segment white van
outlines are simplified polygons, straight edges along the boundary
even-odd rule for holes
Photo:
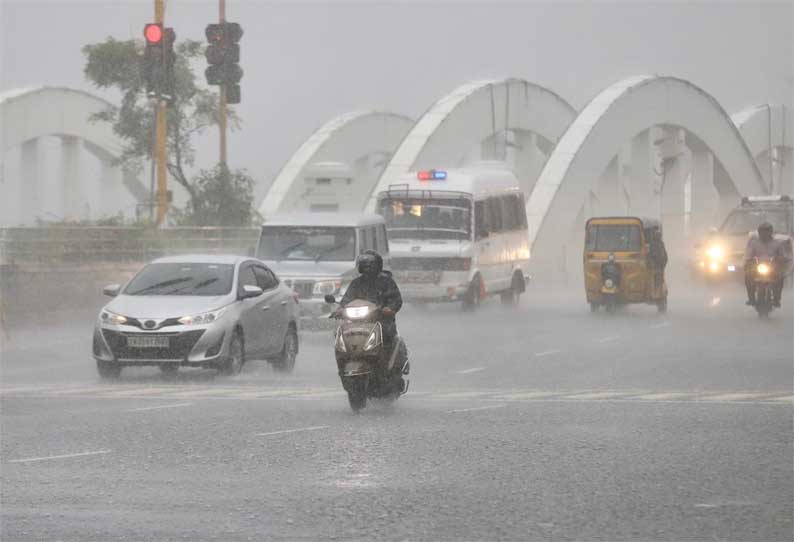
[[[530,256],[529,241],[524,195],[514,174],[506,168],[477,166],[463,169],[419,171],[405,175],[378,195],[376,211],[382,215],[386,222],[392,257],[392,270],[405,300],[417,302],[461,301],[465,309],[475,308],[486,295],[499,294],[505,304],[516,304],[529,279],[528,269]]]
[[[270,217],[262,225],[255,256],[266,263],[298,296],[302,317],[312,320],[330,312],[331,308],[324,300],[326,293],[341,297],[353,278],[357,277],[356,260],[359,254],[368,249],[374,249],[382,255],[385,268],[389,268],[390,257],[386,230],[383,217],[373,214],[319,213],[297,213]]]

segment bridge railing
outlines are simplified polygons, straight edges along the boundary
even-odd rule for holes
[[[180,227],[157,230],[137,227],[60,227],[25,227],[0,229],[0,264],[36,265],[67,264],[80,265],[105,263],[144,262],[160,256],[193,253],[232,254],[246,255],[256,244],[259,228],[197,227]]]

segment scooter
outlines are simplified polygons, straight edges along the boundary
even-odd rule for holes
[[[769,315],[774,309],[773,303],[774,297],[774,283],[778,280],[777,271],[774,260],[757,258],[750,264],[753,271],[753,280],[755,287],[755,308],[760,319],[767,319]]]
[[[618,296],[621,274],[620,266],[611,259],[603,264],[601,270],[602,284],[601,288],[602,302],[607,313],[614,314],[617,310],[619,302]]]
[[[393,348],[389,351],[384,347],[381,308],[367,300],[355,299],[338,313],[333,311],[329,317],[341,319],[335,334],[335,355],[339,374],[343,387],[347,393],[350,406],[353,411],[359,411],[365,407],[368,399],[375,398],[393,401],[408,391],[409,381],[402,376],[409,374],[410,368],[403,342],[399,336],[395,339]],[[325,295],[325,301],[330,304],[335,304],[336,300],[333,295]]]

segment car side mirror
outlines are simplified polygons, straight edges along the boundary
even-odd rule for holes
[[[119,284],[113,284],[103,287],[103,295],[110,297],[115,297],[119,295],[121,287]]]
[[[336,302],[334,295],[328,294],[324,296],[324,301],[329,304],[335,304]]]
[[[240,296],[241,299],[245,299],[257,297],[263,294],[263,291],[261,287],[250,285],[244,285],[242,288],[242,293]]]

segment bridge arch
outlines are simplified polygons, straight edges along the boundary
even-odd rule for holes
[[[760,104],[745,109],[733,115],[732,120],[739,130],[758,166],[761,174],[771,193],[794,195],[794,172],[792,139],[794,139],[794,116],[791,109],[781,104]]]
[[[319,128],[298,148],[281,169],[259,206],[259,212],[264,216],[295,210],[319,210],[360,211],[379,175],[394,150],[413,124],[413,120],[403,115],[380,111],[356,111],[336,117]]]
[[[692,205],[697,207],[714,194],[729,209],[738,199],[739,195],[765,193],[766,187],[753,157],[739,130],[716,100],[704,91],[686,80],[667,76],[645,75],[623,79],[603,90],[581,112],[563,135],[546,164],[527,202],[530,235],[535,255],[550,258],[560,254],[560,247],[568,247],[568,252],[561,255],[564,262],[577,254],[583,237],[577,230],[592,211],[591,200],[598,200],[597,192],[607,186],[609,191],[621,193],[624,201],[617,212],[659,217],[661,213],[662,188],[671,193],[680,193],[681,209],[685,198],[680,175],[677,183],[665,179],[665,161],[674,167],[681,152],[670,152],[670,148],[686,143],[692,151],[691,192]],[[619,187],[616,157],[627,142],[631,140],[632,164],[627,184]],[[618,198],[598,208],[601,215],[607,206],[614,208]],[[654,169],[661,164],[662,173]]]
[[[505,160],[513,149],[512,166],[528,193],[550,152],[575,116],[575,110],[560,96],[542,86],[520,79],[506,79],[477,81],[464,84],[437,100],[420,118],[401,142],[375,188],[370,195],[367,209],[374,209],[377,192],[388,188],[403,173],[418,169],[440,167],[446,168],[457,167],[478,159]]]

